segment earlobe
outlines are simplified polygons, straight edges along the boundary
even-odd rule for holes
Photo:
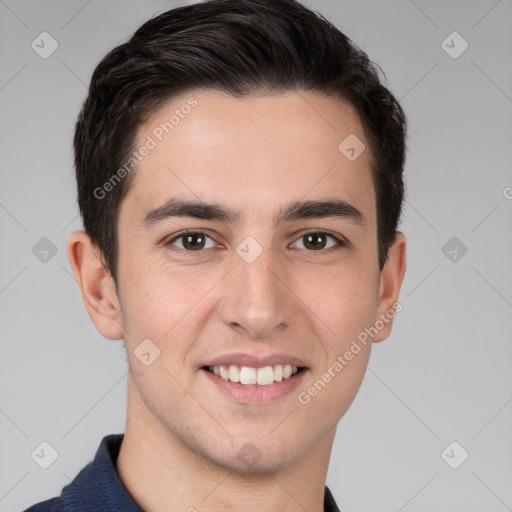
[[[67,244],[67,254],[85,306],[90,317],[99,332],[108,339],[117,340],[123,338],[123,329],[121,323],[120,309],[114,281],[110,273],[104,268],[99,248],[95,245],[84,231],[75,231],[69,236]]]
[[[373,338],[372,342],[379,342],[385,340],[390,334],[394,317],[401,307],[398,303],[398,298],[405,272],[406,266],[406,239],[402,232],[397,232],[395,240],[389,249],[388,256],[381,273],[379,290],[379,294],[377,302],[377,311],[376,326],[381,327]]]

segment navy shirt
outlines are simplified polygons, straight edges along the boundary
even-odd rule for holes
[[[114,434],[103,437],[94,459],[81,470],[74,480],[63,488],[60,497],[56,497],[34,505],[24,511],[25,512],[143,512],[125,488],[117,473],[115,464],[119,453],[124,434]],[[326,485],[324,497],[324,512],[340,512],[330,491]]]

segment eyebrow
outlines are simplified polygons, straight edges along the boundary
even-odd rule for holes
[[[183,200],[172,198],[162,205],[147,212],[144,216],[141,223],[144,228],[149,228],[166,219],[174,217],[183,217],[217,221],[233,224],[242,217],[241,213],[217,203],[208,203],[198,200]],[[287,222],[311,218],[327,218],[332,217],[346,220],[358,225],[366,225],[366,220],[363,214],[355,207],[344,200],[337,198],[328,200],[313,200],[292,202],[281,208],[273,218],[274,226]]]

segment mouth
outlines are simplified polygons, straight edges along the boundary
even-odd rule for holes
[[[272,404],[291,396],[310,370],[305,361],[290,354],[281,353],[267,354],[259,354],[244,352],[220,355],[213,359],[203,362],[199,369],[201,374],[206,378],[207,386],[211,386],[231,401],[241,405],[255,405]]]
[[[280,364],[261,367],[240,366],[233,364],[228,365],[215,365],[203,366],[202,370],[206,371],[226,381],[243,385],[252,386],[267,386],[272,384],[290,379],[297,374],[306,370],[306,367],[301,367],[290,364]]]

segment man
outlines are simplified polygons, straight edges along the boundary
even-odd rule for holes
[[[381,83],[366,55],[332,25],[294,0],[212,0],[172,10],[148,21],[124,44],[111,51],[97,67],[77,123],[74,143],[79,205],[85,229],[69,236],[68,255],[88,312],[98,331],[107,338],[125,340],[129,365],[126,433],[104,437],[93,461],[64,489],[61,496],[31,507],[28,511],[293,511],[339,511],[325,482],[336,426],[353,401],[365,373],[372,343],[384,340],[390,333],[405,269],[405,238],[397,229],[402,206],[406,124],[404,114],[394,97]]]

